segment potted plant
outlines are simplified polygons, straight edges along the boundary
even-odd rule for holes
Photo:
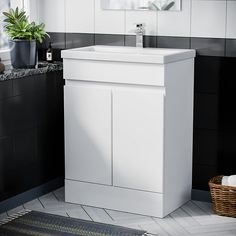
[[[11,50],[11,60],[13,68],[34,68],[36,64],[37,46],[37,41],[42,43],[44,38],[49,35],[43,30],[45,26],[43,23],[36,25],[34,21],[30,23],[26,15],[25,11],[17,9],[10,9],[9,12],[3,12],[5,18],[4,20],[5,24],[4,29],[10,39],[9,42]]]

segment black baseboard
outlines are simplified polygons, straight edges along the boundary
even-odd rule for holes
[[[193,189],[192,192],[192,200],[201,201],[207,202],[211,202],[211,196],[209,191],[206,191]]]
[[[4,201],[0,202],[0,214],[14,208],[23,204],[30,201],[35,199],[52,191],[64,186],[64,177],[60,177],[56,179],[55,179],[44,184],[40,186],[34,188]]]

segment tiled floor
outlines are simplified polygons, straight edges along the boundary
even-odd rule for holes
[[[0,221],[5,218],[15,213],[26,210],[26,209],[40,211],[70,217],[118,225],[145,230],[154,235],[165,236],[185,236],[189,235],[202,236],[236,236],[236,218],[230,218],[213,215],[210,204],[196,201],[191,201],[164,219],[160,219],[156,218],[132,214],[110,210],[66,203],[64,201],[64,189],[59,189],[39,198],[0,215]]]

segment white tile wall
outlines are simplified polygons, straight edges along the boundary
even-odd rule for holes
[[[100,0],[36,0],[38,3],[38,9],[39,19],[45,22],[47,31],[55,32],[93,33],[112,34],[131,34],[134,27],[134,23],[141,22],[146,24],[146,34],[151,35],[193,37],[226,38],[236,38],[236,29],[235,25],[236,19],[236,0],[182,0],[182,11],[176,12],[152,12],[101,10]],[[12,0],[15,1],[22,1],[20,0]]]
[[[145,27],[145,34],[148,35],[157,35],[157,12],[153,11],[126,11],[126,31],[125,29],[126,34],[134,34],[135,24],[136,23],[144,23]]]
[[[66,27],[66,32],[77,33],[93,33],[95,29],[94,28],[94,6],[95,0],[65,0],[65,7]]]
[[[30,17],[30,21],[34,21],[38,23],[39,23],[38,20],[39,16],[38,15],[38,4],[37,0],[24,0],[24,7],[27,13],[27,15],[31,16]]]
[[[110,34],[124,34],[125,32],[125,11],[106,10],[102,10],[101,7],[101,0],[95,0],[95,33]]]
[[[229,0],[231,1],[227,1],[227,22],[226,37],[229,38],[236,38],[236,1],[234,0]]]
[[[191,36],[194,37],[207,37],[220,38],[224,38],[226,34],[226,0],[219,0],[215,1],[211,0],[192,0],[192,15]]]
[[[158,23],[157,21],[158,27],[158,35],[163,36],[175,36],[190,37],[190,33],[191,5],[191,0],[182,0],[182,10],[177,12],[158,12]]]
[[[10,0],[10,7],[14,9],[17,7],[20,7],[18,8],[22,9],[24,5],[23,4],[23,0]]]
[[[46,26],[45,29],[46,31],[51,32],[65,32],[65,0],[38,0],[38,11],[39,21],[40,21],[44,22]]]

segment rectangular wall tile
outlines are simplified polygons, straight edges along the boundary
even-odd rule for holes
[[[23,0],[10,0],[10,7],[14,9],[17,7],[19,7],[21,10],[23,7]]]
[[[11,186],[10,188],[9,183],[11,183],[10,179],[12,178],[11,167],[12,167],[12,163],[14,163],[13,153],[14,147],[13,142],[11,137],[0,137],[0,148],[1,152],[0,159],[0,200],[1,202],[4,198],[8,197],[10,190],[11,192]],[[1,209],[0,213],[4,210],[2,209]],[[1,219],[1,213],[0,215],[0,221]]]
[[[158,48],[172,48],[189,49],[190,47],[190,38],[186,37],[174,37],[158,36],[157,40],[157,44]]]
[[[157,12],[155,11],[128,11],[124,12],[126,13],[125,20],[126,18],[126,26],[125,33],[129,35],[130,34],[135,34],[135,30],[136,28],[135,24],[139,23],[143,23],[144,25],[145,31],[145,35],[157,35]]]
[[[94,34],[76,33],[67,33],[66,36],[66,48],[74,48],[83,47],[87,46],[94,45],[95,37],[95,35]]]
[[[215,38],[224,38],[226,33],[226,0],[220,0],[216,1],[208,0],[201,1],[197,0],[192,0],[192,13],[191,36],[194,37],[203,37],[208,38],[206,37]]]
[[[95,0],[95,33],[106,34],[124,34],[125,32],[125,12],[123,11],[107,10],[103,10],[101,7],[101,0]]]
[[[7,80],[9,81],[0,81],[0,100],[3,99],[5,99],[12,96],[12,80]]]
[[[108,34],[110,35],[104,34],[96,34],[95,37],[95,45],[109,45],[120,46],[124,46],[124,35]]]
[[[182,0],[182,9],[181,11],[173,12],[169,11],[169,12],[164,11],[160,12],[158,12],[158,18],[157,22],[158,28],[158,35],[163,36],[176,36],[189,37],[190,35],[190,29],[191,9],[191,1],[189,0]]]
[[[65,0],[65,10],[66,32],[75,33],[94,33],[94,4],[95,0]]]
[[[25,130],[20,133],[17,134],[13,136],[14,143],[15,161],[14,165],[19,166],[25,166],[30,167],[36,160],[36,130],[34,127],[33,129]]]
[[[212,166],[195,164],[194,162],[193,169],[193,189],[199,189],[209,191],[208,181],[215,176],[219,175],[219,174],[217,166]]]
[[[217,165],[218,157],[218,144],[219,146],[218,140],[219,136],[218,131],[214,130],[205,130],[196,129],[194,130],[193,147],[193,157],[194,163],[204,165]]]
[[[226,56],[229,57],[236,57],[236,39],[227,39],[226,42]]]
[[[195,92],[202,93],[215,94],[219,94],[220,92],[220,82],[222,78],[222,68],[224,64],[223,58],[221,57],[198,56],[197,56],[195,59],[195,73],[194,86]]]
[[[191,48],[197,50],[197,55],[214,56],[224,56],[225,54],[225,39],[207,38],[191,38]]]
[[[236,39],[236,24],[235,26],[236,20],[236,1],[234,0],[228,0],[227,3],[227,24],[226,37],[228,38],[232,38]]]
[[[218,96],[214,94],[204,94],[196,93],[194,99],[194,128],[199,129],[204,129],[217,130],[219,127],[219,96]]]
[[[48,33],[50,37],[51,38],[47,37],[45,38],[47,39],[45,39],[43,47],[46,48],[48,48],[49,44],[49,42],[52,42],[52,48],[57,49],[65,49],[65,33],[60,33],[48,32]]]
[[[46,26],[45,29],[46,31],[51,32],[65,32],[65,9],[64,11],[65,5],[65,0],[40,0],[40,4],[38,4],[38,9],[39,21],[44,22]]]
[[[42,44],[39,44],[38,56],[39,60],[46,60],[46,49],[48,48],[49,44],[49,42],[52,42],[53,54],[53,60],[56,61],[61,61],[61,50],[66,48],[65,35],[65,33],[61,33],[49,32],[47,33],[51,36],[49,37],[51,38],[47,37],[46,38]]]

